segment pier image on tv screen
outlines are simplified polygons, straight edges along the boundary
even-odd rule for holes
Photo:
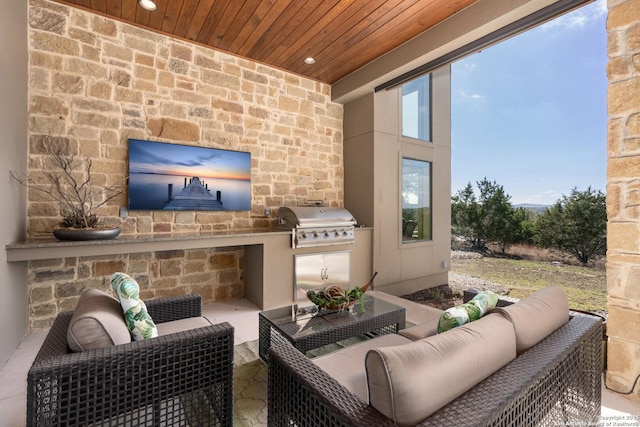
[[[130,210],[181,210],[248,211],[251,207],[251,153],[211,148],[133,139],[129,139],[129,166],[128,193]]]

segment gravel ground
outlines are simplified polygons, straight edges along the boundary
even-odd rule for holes
[[[402,296],[402,298],[444,310],[451,307],[459,305],[463,303],[462,296],[465,289],[474,289],[479,291],[490,290],[500,295],[508,296],[509,292],[508,288],[502,285],[480,278],[449,272],[449,283],[444,285],[428,289],[421,290],[414,293]],[[451,256],[453,258],[463,259],[482,258],[480,254],[472,252],[456,251],[452,251]],[[601,310],[590,310],[590,312],[601,316],[606,319],[608,312]]]
[[[505,286],[483,279],[449,272],[449,283],[445,285],[418,291],[414,293],[402,296],[402,298],[441,309],[449,308],[457,305],[462,304],[462,296],[465,289],[474,289],[479,291],[490,290],[500,295],[508,295],[508,290]],[[472,252],[456,251],[452,251],[451,258],[482,258],[480,254]]]
[[[508,290],[505,286],[483,279],[449,272],[449,286],[454,294],[462,294],[463,291],[467,289],[473,289],[481,291],[490,290],[500,295],[508,295]]]

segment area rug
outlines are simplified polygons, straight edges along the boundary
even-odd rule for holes
[[[238,344],[234,348],[234,393],[233,426],[267,426],[267,365],[258,357],[258,340]]]

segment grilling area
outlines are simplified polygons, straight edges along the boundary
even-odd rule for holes
[[[291,244],[293,249],[312,248],[312,252],[307,251],[303,254],[298,253],[294,255],[294,287],[293,291],[294,303],[305,299],[306,291],[321,289],[333,284],[347,289],[351,286],[350,273],[351,249],[329,251],[330,247],[338,245],[353,245],[355,238],[355,229],[356,221],[348,210],[342,208],[308,207],[280,208],[278,212],[278,227],[285,229],[291,229]]]

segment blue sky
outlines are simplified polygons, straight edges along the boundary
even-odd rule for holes
[[[569,14],[452,64],[452,191],[453,195],[470,181],[476,189],[476,182],[484,178],[502,185],[513,203],[553,204],[575,187],[582,191],[588,187],[605,192],[607,111],[606,106],[607,77],[606,72],[606,2],[599,0]]]

